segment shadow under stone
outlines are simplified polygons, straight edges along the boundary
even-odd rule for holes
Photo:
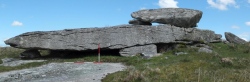
[[[66,50],[50,50],[48,55],[44,56],[44,58],[77,58],[91,56],[98,56],[98,50],[88,50],[82,51]],[[100,53],[102,57],[103,56],[120,56],[119,51],[119,49],[101,49]]]

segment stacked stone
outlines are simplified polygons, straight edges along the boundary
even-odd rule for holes
[[[163,8],[161,9],[150,9],[137,11],[132,13],[131,15],[134,19],[129,21],[129,24],[140,25],[152,25],[152,23],[168,24],[173,25],[178,27],[182,27],[187,28],[197,27],[197,23],[199,22],[202,16],[202,11],[190,9],[180,8]]]

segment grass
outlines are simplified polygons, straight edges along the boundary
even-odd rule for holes
[[[207,45],[211,46],[216,53],[197,53],[198,49],[192,49],[184,47],[163,53],[163,55],[149,59],[144,59],[139,56],[131,57],[110,56],[106,55],[107,56],[101,56],[102,62],[122,62],[129,67],[124,71],[117,72],[109,75],[102,80],[104,82],[163,82],[250,82],[250,43],[246,45],[241,45],[231,44],[229,45],[221,43],[213,43]],[[84,56],[79,58],[63,58],[65,59],[57,58],[45,58],[48,62],[38,63],[31,63],[16,67],[0,67],[0,72],[20,69],[27,68],[35,66],[38,66],[52,62],[65,62],[74,61],[72,62],[81,61],[96,61],[98,57],[94,56]],[[18,57],[17,54],[24,50],[17,49],[16,51],[11,50],[10,52],[3,51],[4,55],[0,55],[0,59],[6,57]],[[172,54],[175,52],[187,52],[188,54],[181,55],[177,56]],[[228,59],[232,62],[225,62],[221,60],[224,58]],[[41,51],[43,55],[47,53],[46,51]]]
[[[108,75],[108,76],[101,81],[106,82],[153,82],[151,81],[158,82],[249,82],[250,80],[250,54],[248,51],[250,48],[250,46],[242,45],[235,45],[234,43],[234,46],[221,43],[215,43],[211,44],[208,44],[214,48],[212,49],[218,53],[210,53],[212,54],[204,53],[199,53],[198,54],[197,49],[192,49],[182,48],[164,53],[162,56],[151,58],[153,59],[145,60],[141,60],[138,62],[131,63],[127,64],[129,66],[127,70]],[[172,55],[174,54],[172,53],[178,51],[188,52],[188,54],[186,55],[182,55],[178,56]],[[221,59],[223,58],[228,58],[232,60],[232,62],[222,62]],[[166,60],[165,57],[169,57]]]

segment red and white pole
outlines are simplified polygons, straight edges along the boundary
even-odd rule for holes
[[[100,63],[100,42],[98,45],[98,63]]]

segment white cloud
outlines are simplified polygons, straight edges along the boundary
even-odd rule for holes
[[[220,10],[228,10],[228,6],[232,6],[236,8],[240,8],[239,7],[236,3],[235,0],[215,0],[217,1],[211,0],[207,0],[208,4],[212,7],[216,8]]]
[[[234,25],[230,28],[235,29],[240,29],[240,27],[235,25]]]
[[[250,3],[250,0],[248,0],[248,3]]]
[[[177,4],[179,3],[175,0],[159,0],[158,5],[162,8],[178,8]]]
[[[24,24],[18,21],[13,21],[12,26],[22,26]]]
[[[238,35],[239,37],[247,41],[249,41],[250,39],[250,32],[245,32],[243,33]]]
[[[250,21],[249,21],[245,23],[247,26],[250,26]]]

